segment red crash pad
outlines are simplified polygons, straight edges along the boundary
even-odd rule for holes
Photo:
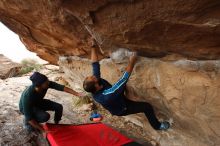
[[[49,123],[45,124],[44,129],[46,130],[53,131],[47,134],[47,138],[51,146],[120,146],[131,142],[134,141],[121,134],[117,131],[111,128],[104,124],[100,123],[91,124],[75,125],[63,125],[57,124],[59,125],[53,124],[47,124]]]

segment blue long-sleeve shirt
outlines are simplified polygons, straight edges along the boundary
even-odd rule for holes
[[[125,90],[126,84],[130,76],[131,75],[127,72],[125,72],[121,78],[113,85],[112,85],[107,81],[106,80],[101,78],[100,67],[100,66],[99,62],[94,62],[93,64],[92,62],[93,71],[93,75],[97,77],[95,78],[98,78],[103,86],[103,88],[95,93],[93,95],[94,100],[99,103],[112,114],[115,115],[120,115],[124,113],[126,109],[126,105],[124,100],[125,98],[124,92]]]

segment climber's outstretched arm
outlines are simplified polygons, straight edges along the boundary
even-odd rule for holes
[[[126,73],[127,71],[130,75],[132,72],[137,59],[137,54],[135,51],[132,55],[131,57],[130,55],[129,62],[129,63],[126,69]]]
[[[106,96],[107,99],[107,97],[113,99],[114,97],[118,97],[118,95],[124,94],[124,89],[125,91],[126,84],[130,76],[136,62],[137,58],[137,54],[135,53],[134,52],[130,58],[129,63],[126,69],[126,70],[121,78],[113,85],[112,86],[112,87],[105,90],[104,90],[102,94],[107,95],[112,95],[110,96]]]
[[[98,62],[99,61],[99,57],[98,54],[99,56],[98,52],[99,54],[98,49],[96,42],[94,38],[92,38],[91,43],[91,61],[94,62]]]
[[[91,52],[91,61],[94,62],[98,62],[99,60],[97,50],[95,47],[92,47]]]
[[[100,78],[101,74],[100,71],[100,67],[99,60],[98,51],[96,47],[95,46],[95,41],[93,38],[92,42],[91,51],[91,58],[93,71],[93,75],[97,77],[95,78]]]

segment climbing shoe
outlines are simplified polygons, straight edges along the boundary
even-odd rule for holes
[[[162,130],[166,130],[170,128],[170,123],[166,121],[162,122],[159,129]]]

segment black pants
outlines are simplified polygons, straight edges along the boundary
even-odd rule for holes
[[[156,130],[159,130],[161,123],[160,123],[155,115],[153,108],[149,103],[145,102],[137,102],[126,99],[125,100],[127,108],[125,112],[121,115],[119,116],[123,116],[137,113],[144,113],[152,127]]]
[[[45,111],[55,111],[54,119],[55,123],[60,121],[62,116],[63,110],[63,106],[61,104],[51,101],[47,99],[43,99],[41,103],[33,107],[33,115],[35,120],[40,123],[43,123],[48,121],[50,117],[49,113]]]

